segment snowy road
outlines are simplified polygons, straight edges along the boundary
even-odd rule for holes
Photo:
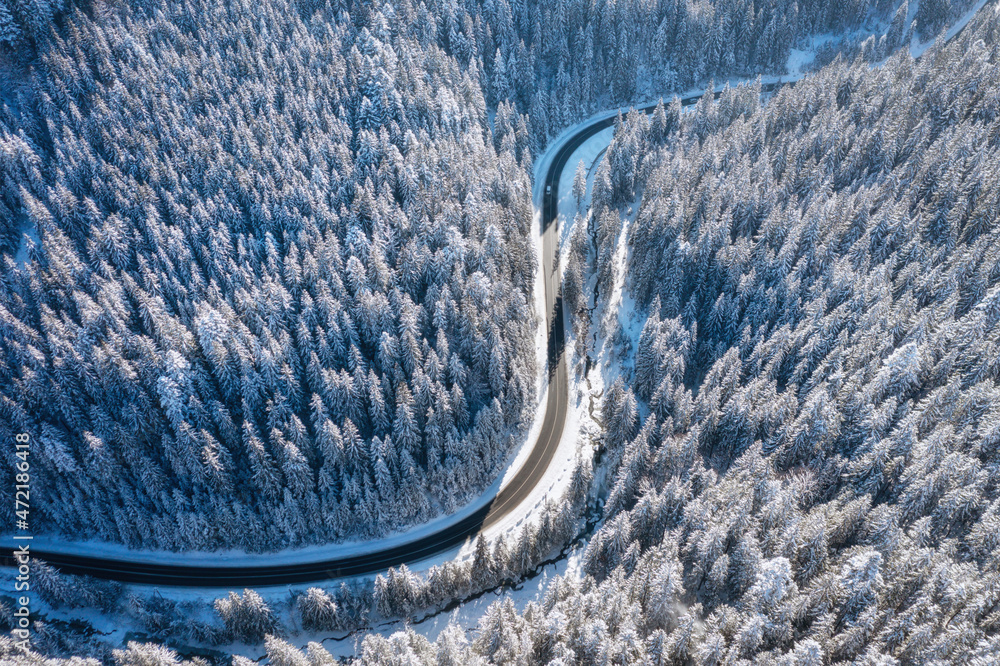
[[[565,325],[560,290],[558,208],[560,178],[570,156],[586,141],[615,122],[614,114],[583,126],[563,142],[546,171],[541,202],[542,260],[539,269],[544,283],[547,335],[547,369],[549,382],[545,410],[537,440],[514,476],[473,512],[461,512],[451,521],[440,521],[440,527],[429,533],[418,530],[386,539],[384,548],[373,542],[366,548],[353,545],[323,547],[290,559],[285,554],[250,556],[236,562],[225,555],[214,561],[199,552],[193,562],[183,553],[102,552],[97,548],[39,542],[32,549],[32,555],[68,573],[141,584],[195,587],[255,587],[310,582],[375,573],[404,564],[413,564],[466,543],[510,514],[531,512],[530,494],[545,475],[562,438],[569,403],[567,367],[564,357]],[[684,105],[694,104],[701,94],[682,99]],[[10,555],[4,555],[0,563],[12,567]],[[2,543],[5,553],[11,553],[12,544]]]
[[[553,189],[542,196],[542,261],[539,267],[544,283],[547,333],[547,368],[549,382],[544,415],[538,437],[530,452],[513,477],[490,499],[477,509],[429,534],[402,535],[387,540],[387,547],[370,550],[347,546],[339,556],[337,546],[324,548],[310,559],[287,560],[280,554],[269,564],[269,556],[252,557],[258,564],[209,561],[200,553],[197,562],[184,563],[185,554],[103,553],[98,551],[38,543],[31,555],[69,573],[142,584],[200,587],[253,587],[309,582],[381,572],[390,567],[415,563],[461,545],[510,514],[531,509],[522,506],[544,475],[559,445],[567,416],[568,394],[567,370],[563,354],[565,340],[563,311],[559,280],[557,203],[559,178],[569,156],[594,131],[588,126],[561,148],[549,170],[545,181]],[[0,562],[7,567],[13,565],[8,554]],[[5,553],[11,553],[12,545],[3,543]],[[603,130],[610,122],[595,123]]]
[[[216,562],[200,552],[194,562],[183,553],[110,552],[39,541],[32,549],[32,555],[68,573],[139,584],[193,587],[258,587],[310,582],[382,572],[402,564],[411,565],[460,546],[509,515],[531,512],[530,494],[545,475],[562,438],[569,404],[567,367],[564,356],[565,326],[560,290],[558,208],[560,178],[570,156],[591,137],[614,124],[616,115],[609,115],[582,126],[563,141],[545,173],[541,209],[542,261],[539,267],[544,283],[547,333],[547,369],[549,382],[545,410],[537,440],[515,475],[474,511],[456,514],[453,521],[433,521],[441,526],[430,533],[420,530],[386,539],[384,548],[373,542],[368,549],[354,544],[303,550],[301,555],[289,559],[286,554],[248,556],[237,562],[224,555]],[[2,566],[13,566],[7,537],[1,545],[5,554],[0,559]],[[701,93],[681,99],[684,106],[695,104]],[[656,105],[640,109],[651,113]]]
[[[564,140],[545,172],[541,209],[542,261],[539,267],[544,284],[547,333],[547,369],[549,381],[544,415],[537,441],[512,478],[501,485],[495,495],[446,519],[433,521],[434,531],[418,529],[377,542],[304,549],[294,557],[283,554],[244,557],[242,563],[224,555],[214,561],[201,552],[192,558],[182,553],[102,552],[98,549],[38,541],[31,555],[69,573],[142,584],[191,587],[255,587],[310,582],[375,573],[403,564],[413,564],[458,547],[511,514],[526,514],[533,508],[527,500],[546,473],[562,438],[569,404],[567,368],[564,356],[565,334],[558,261],[559,236],[558,227],[559,181],[569,158],[585,141],[614,124],[616,115],[612,113],[579,127]],[[4,535],[1,544],[0,566],[14,566],[10,536]],[[968,20],[965,16],[946,37],[946,41],[961,32]],[[685,107],[696,103],[703,93],[694,94],[680,100]],[[769,92],[794,81],[763,84],[763,92]],[[980,1],[969,14],[970,18],[985,3]],[[653,112],[655,105],[640,108],[647,113]]]

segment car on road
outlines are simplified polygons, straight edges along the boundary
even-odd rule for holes
[[[550,196],[552,192],[552,187],[551,185],[547,185],[545,190],[545,194],[546,196]]]

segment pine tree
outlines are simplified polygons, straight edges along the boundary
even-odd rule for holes
[[[5,44],[12,45],[16,44],[21,35],[21,30],[19,26],[16,22],[9,8],[4,0],[0,0],[0,45]]]
[[[181,664],[181,660],[176,652],[166,647],[149,643],[141,643],[134,641],[129,641],[125,650],[117,649],[112,652],[116,664],[120,666],[177,666]]]
[[[481,532],[476,541],[475,552],[473,558],[471,573],[471,581],[474,588],[479,589],[484,589],[490,587],[493,583],[494,579],[493,575],[494,567],[493,557],[485,538]]]
[[[271,610],[258,593],[249,589],[245,589],[242,596],[235,592],[230,592],[228,596],[216,600],[214,606],[216,611],[223,621],[228,632],[237,640],[249,643],[260,643],[266,635],[274,632],[277,627],[277,620]]]
[[[337,629],[339,625],[339,609],[335,601],[327,592],[319,588],[309,588],[306,593],[299,597],[296,603],[301,619],[303,628],[316,631],[328,631]]]
[[[578,208],[582,205],[583,199],[585,198],[587,190],[587,172],[583,160],[580,160],[575,173],[573,185],[573,195],[576,200]]]
[[[277,666],[311,666],[309,659],[300,651],[290,644],[274,636],[268,636],[265,641],[265,647],[270,664]]]

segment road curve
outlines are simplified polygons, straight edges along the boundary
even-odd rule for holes
[[[529,495],[542,478],[557,450],[566,419],[568,406],[568,379],[564,353],[564,320],[558,267],[558,188],[561,175],[570,157],[586,140],[615,123],[615,115],[584,125],[559,148],[545,176],[541,211],[542,259],[548,337],[547,356],[549,387],[545,412],[538,438],[527,459],[511,481],[500,490],[490,503],[463,519],[432,534],[374,552],[304,562],[267,565],[189,565],[104,557],[31,549],[31,557],[44,561],[65,573],[147,585],[231,588],[303,583],[382,572],[391,567],[415,563],[460,545],[514,511]],[[27,542],[13,542],[8,534],[0,545],[0,566],[16,566],[11,554],[14,547]],[[697,102],[701,94],[681,98],[682,105],[688,106]],[[763,91],[770,91],[780,87],[781,83],[763,85]],[[656,105],[640,107],[642,112],[651,113]]]
[[[66,573],[139,584],[167,586],[218,587],[248,587],[300,583],[382,572],[388,568],[419,561],[462,544],[512,512],[525,500],[542,478],[558,447],[566,419],[568,403],[568,380],[564,354],[564,320],[558,271],[558,182],[569,156],[587,139],[613,122],[613,118],[597,122],[582,129],[558,151],[545,177],[545,183],[552,191],[543,195],[541,220],[543,240],[542,261],[548,336],[547,367],[549,382],[545,412],[538,438],[527,459],[510,482],[503,487],[490,503],[467,517],[432,534],[375,552],[318,560],[314,562],[243,566],[237,565],[188,565],[82,555],[31,548],[31,557],[44,561]],[[10,536],[4,536],[0,566],[15,566],[11,555],[14,545]]]

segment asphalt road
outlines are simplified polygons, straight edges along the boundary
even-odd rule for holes
[[[182,565],[98,557],[31,549],[32,557],[43,560],[64,572],[132,583],[166,586],[223,587],[254,587],[309,582],[381,572],[389,568],[417,562],[460,545],[517,509],[540,481],[552,460],[562,435],[568,408],[568,382],[564,351],[564,318],[559,280],[558,251],[558,187],[561,174],[573,152],[592,136],[615,123],[615,116],[582,127],[557,153],[545,177],[544,185],[551,188],[543,197],[542,214],[543,254],[542,261],[548,334],[547,367],[550,382],[544,418],[538,439],[521,469],[490,503],[468,517],[433,534],[378,551],[304,563],[244,566],[228,565]],[[15,566],[10,555],[15,543],[5,536],[0,555],[0,565]],[[697,103],[698,95],[681,99],[685,106]],[[640,109],[648,113],[656,109],[654,105]]]
[[[552,187],[551,193],[544,196],[542,213],[543,247],[542,265],[547,313],[548,342],[547,367],[550,382],[544,418],[538,438],[527,459],[515,476],[488,505],[464,519],[435,533],[404,544],[375,552],[305,563],[245,566],[182,565],[98,557],[31,549],[32,557],[43,560],[64,572],[132,583],[168,586],[226,587],[248,587],[308,582],[382,572],[391,567],[417,562],[460,545],[517,509],[542,478],[552,459],[560,441],[567,413],[568,395],[567,369],[564,357],[564,320],[559,280],[557,203],[559,177],[570,155],[585,140],[611,123],[601,122],[584,130],[560,150],[546,176],[545,184]],[[6,537],[0,563],[6,566],[13,565]]]
[[[211,587],[254,587],[309,582],[381,572],[388,568],[417,562],[460,545],[517,509],[541,479],[552,460],[564,428],[568,403],[567,371],[564,356],[564,316],[558,276],[558,187],[561,174],[573,152],[595,134],[613,125],[616,119],[612,116],[584,126],[560,148],[546,174],[541,219],[543,238],[543,270],[548,334],[547,368],[550,381],[545,414],[540,434],[528,458],[516,475],[489,504],[462,520],[439,531],[404,544],[369,553],[304,563],[246,566],[179,565],[78,555],[31,549],[32,557],[45,561],[66,573],[149,585]],[[5,535],[0,545],[0,566],[16,566],[10,553],[17,544]],[[702,95],[693,95],[681,99],[683,107],[695,104]],[[763,84],[762,92],[771,92],[788,83]],[[656,105],[640,107],[642,112],[651,113]]]
[[[552,460],[564,428],[568,403],[567,371],[564,356],[564,316],[558,276],[558,186],[561,175],[572,153],[591,137],[615,123],[615,115],[582,127],[559,150],[546,174],[541,219],[543,238],[543,270],[548,333],[547,367],[550,381],[545,414],[540,434],[528,458],[516,475],[488,505],[464,519],[435,533],[401,545],[370,553],[306,563],[253,566],[223,566],[158,564],[31,550],[32,557],[46,561],[66,573],[151,585],[211,587],[249,587],[309,582],[381,572],[390,567],[417,562],[455,547],[477,536],[480,531],[516,510],[541,479]],[[0,545],[0,566],[16,566],[11,555],[15,543],[6,535]],[[763,84],[761,92],[772,92],[785,85],[795,85],[794,81]],[[681,98],[682,106],[696,104],[701,94]],[[655,104],[638,109],[651,114]],[[964,25],[949,39],[953,39],[964,31]]]

